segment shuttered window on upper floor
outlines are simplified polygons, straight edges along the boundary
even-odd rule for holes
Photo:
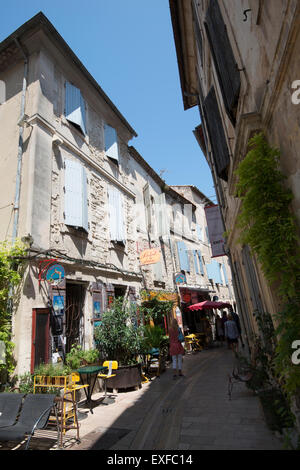
[[[126,239],[125,228],[124,205],[124,201],[122,193],[118,189],[113,187],[108,187],[108,198],[109,216],[110,238],[112,242],[120,243],[125,245]]]
[[[204,265],[202,257],[202,254],[200,250],[197,250],[198,258],[200,266],[200,272],[203,276],[204,274]]]
[[[194,30],[196,42],[197,47],[199,55],[201,65],[203,68],[203,42],[199,22],[197,17],[196,8],[193,1],[192,3],[192,7],[193,23]]]
[[[86,171],[83,165],[79,162],[67,159],[65,162],[65,178],[64,187],[65,193],[64,216],[64,221],[66,225],[82,228],[88,232],[88,208],[87,185],[87,178]]]
[[[74,125],[84,134],[86,134],[86,123],[85,102],[79,89],[67,81],[65,84],[65,113],[66,119]]]
[[[187,248],[184,242],[182,241],[177,241],[177,248],[179,259],[180,265],[180,269],[184,271],[190,272],[190,265],[188,253]]]
[[[205,26],[209,43],[221,90],[224,102],[224,105],[228,115],[233,124],[235,124],[238,101],[241,82],[240,75],[228,35],[226,26],[223,19],[218,0],[210,0],[205,20]]]
[[[207,272],[208,278],[213,280],[216,284],[223,284],[222,281],[220,265],[216,260],[212,260],[211,263],[207,264],[206,265]]]
[[[112,127],[107,124],[105,124],[104,128],[105,150],[107,157],[112,158],[114,162],[118,164],[119,162],[119,148],[116,130]]]
[[[227,143],[216,97],[214,87],[212,87],[205,99],[203,105],[203,110],[212,150],[212,156],[215,164],[217,176],[226,181],[228,180],[228,168],[230,160]]]

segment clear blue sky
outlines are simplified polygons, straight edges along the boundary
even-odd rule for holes
[[[163,177],[169,185],[195,185],[207,196],[216,202],[214,188],[209,168],[192,131],[201,121],[197,107],[184,112],[168,0],[78,0],[11,0],[1,3],[0,30],[0,42],[30,18],[40,11],[44,13],[137,133],[138,137],[130,142],[159,175],[163,170]]]

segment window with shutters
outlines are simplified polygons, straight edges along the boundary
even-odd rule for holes
[[[197,253],[200,266],[200,271],[201,275],[204,275],[204,264],[201,252],[200,250],[197,250]]]
[[[200,273],[198,263],[197,255],[197,251],[195,250],[193,250],[194,265],[195,267],[195,273],[198,274]]]
[[[118,189],[113,187],[108,187],[108,199],[109,215],[110,237],[111,241],[121,245],[125,245],[126,241],[124,210],[124,202],[122,193]]]
[[[246,275],[251,299],[254,310],[258,310],[260,312],[264,311],[260,293],[259,286],[253,261],[251,256],[250,251],[248,246],[244,246],[242,250],[242,257]]]
[[[203,68],[203,44],[202,35],[201,33],[199,21],[197,15],[196,8],[194,2],[192,2],[192,6],[193,24],[194,30],[197,48],[198,54],[199,54],[200,62],[200,63]]]
[[[85,135],[86,133],[86,123],[85,102],[79,89],[67,81],[65,84],[65,115],[67,120]]]
[[[6,85],[5,81],[1,80],[0,81],[0,105],[3,104],[6,100]]]
[[[210,47],[222,94],[225,108],[232,123],[235,124],[237,108],[241,84],[240,75],[228,35],[226,26],[223,19],[218,0],[210,0],[205,20],[205,26]]]
[[[216,97],[214,87],[212,87],[204,101],[203,105],[204,115],[212,150],[212,155],[216,169],[217,176],[226,181],[228,180],[228,169],[230,160],[227,143]]]
[[[212,260],[211,263],[206,265],[208,278],[213,280],[215,283],[216,284],[222,284],[222,281],[220,268],[220,264],[214,260]]]
[[[104,130],[105,152],[107,157],[109,157],[114,163],[118,164],[119,162],[119,147],[117,135],[116,130],[112,127],[105,123]]]
[[[64,206],[64,221],[66,225],[81,228],[88,232],[88,207],[87,184],[87,177],[85,167],[79,162],[66,159],[64,164],[65,168],[65,176],[64,189],[65,193]]]
[[[168,216],[166,202],[165,193],[162,193],[156,197],[155,204],[155,213],[157,225],[157,233],[158,237],[168,237],[170,233],[169,217]]]
[[[177,248],[180,266],[180,268],[183,272],[184,271],[190,272],[190,265],[188,253],[187,248],[184,242],[182,241],[177,241]]]
[[[146,232],[149,233],[151,233],[152,229],[152,225],[151,221],[152,217],[152,210],[151,203],[150,188],[148,183],[144,186],[143,193],[143,197],[145,209],[146,228]]]

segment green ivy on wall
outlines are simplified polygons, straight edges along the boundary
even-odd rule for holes
[[[0,372],[5,370],[9,374],[13,373],[14,367],[13,352],[14,346],[11,340],[11,313],[9,310],[9,301],[10,293],[13,293],[13,300],[17,299],[15,290],[20,283],[22,278],[22,273],[21,266],[23,262],[20,260],[26,255],[26,250],[21,242],[17,241],[13,246],[8,242],[4,242],[0,243],[0,341],[3,341],[5,345],[6,358],[4,363],[0,365]]]
[[[240,164],[236,172],[238,179],[236,187],[236,195],[241,199],[241,208],[237,224],[241,231],[239,242],[243,244],[248,244],[260,263],[263,273],[270,284],[277,282],[279,297],[285,306],[276,316],[278,327],[276,331],[278,338],[275,361],[276,374],[280,378],[287,393],[292,394],[300,390],[300,367],[292,364],[291,360],[292,352],[292,342],[300,338],[300,249],[297,225],[290,208],[293,197],[292,192],[284,186],[285,177],[279,167],[280,151],[271,147],[266,140],[264,134],[258,133],[249,142],[249,151],[245,158]]]

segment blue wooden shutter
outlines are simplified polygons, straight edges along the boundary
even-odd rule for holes
[[[197,251],[195,250],[193,250],[193,254],[194,260],[195,270],[196,274],[199,274],[199,268],[197,258]]]
[[[88,217],[87,194],[87,187],[86,172],[84,167],[79,162],[71,160],[65,160],[65,205],[64,209],[65,219],[65,224],[70,226],[81,227],[88,231]]]
[[[117,162],[119,162],[119,150],[117,136],[116,130],[112,127],[106,124],[105,123],[104,129],[105,145],[105,149],[106,155],[110,158],[111,158]]]
[[[81,167],[82,171],[82,226],[88,233],[88,203],[87,184],[87,177],[85,168],[83,166]]]
[[[157,223],[158,235],[160,237],[164,237],[164,236],[168,237],[170,232],[169,220],[167,210],[165,195],[166,194],[162,193],[156,198],[155,204],[156,214]]]
[[[108,190],[109,207],[110,227],[110,238],[112,241],[121,242],[125,243],[125,239],[124,214],[123,199],[122,195],[118,189],[110,187]]]
[[[73,85],[66,81],[65,96],[65,115],[67,120],[80,127],[83,133],[86,134],[86,122],[85,107],[85,103],[80,91],[80,90]]]
[[[224,263],[222,266],[224,276],[225,284],[228,285],[229,285],[227,274],[226,269],[226,267]]]
[[[203,241],[202,229],[198,223],[196,226],[197,233],[198,239],[198,240],[203,242],[204,240]]]
[[[190,272],[190,265],[188,255],[188,253],[184,242],[178,240],[177,245],[178,252],[180,264],[180,269],[186,271]]]
[[[213,279],[215,283],[222,284],[222,281],[220,268],[220,264],[214,260],[213,259],[211,263],[206,265],[207,269],[208,277],[209,279]]]
[[[203,276],[204,274],[204,267],[202,257],[201,251],[199,250],[197,250],[198,257],[200,265],[200,271]]]

